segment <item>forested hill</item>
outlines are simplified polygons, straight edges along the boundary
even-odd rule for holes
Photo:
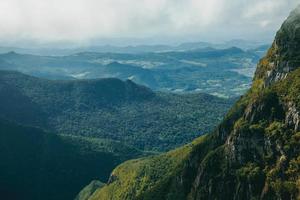
[[[73,199],[80,190],[93,179],[99,179],[104,182],[108,180],[108,175],[115,166],[126,160],[145,155],[140,151],[122,144],[122,143],[109,140],[72,136],[58,135],[51,133],[47,133],[39,129],[23,126],[0,119],[0,199],[19,200],[51,200],[55,199],[58,200]]]
[[[107,200],[111,199],[118,200],[183,200],[188,199],[201,200],[214,199],[243,200],[248,199],[281,200],[293,200],[300,199],[300,116],[300,50],[300,6],[291,13],[278,32],[272,46],[265,57],[259,62],[252,87],[231,109],[223,121],[213,133],[200,137],[193,142],[185,146],[161,155],[125,162],[114,170],[107,185],[97,190],[89,199],[94,200]]]
[[[112,77],[120,79],[124,81],[129,79],[137,83],[148,87],[155,91],[165,91],[181,93],[192,92],[199,92],[199,91],[217,96],[228,97],[236,97],[244,94],[251,84],[251,80],[255,69],[255,65],[262,55],[267,50],[266,46],[251,45],[253,49],[244,50],[234,47],[237,43],[233,42],[229,47],[212,47],[193,44],[187,44],[187,49],[182,51],[178,49],[173,51],[148,52],[132,53],[128,48],[128,52],[112,53],[107,52],[99,53],[95,48],[88,51],[83,50],[70,55],[60,56],[42,56],[9,52],[0,55],[0,70],[13,70],[37,77],[58,80],[70,80],[104,78]],[[4,50],[0,48],[0,52]]]
[[[205,94],[190,94],[182,95],[166,93],[154,92],[147,88],[136,84],[130,80],[124,81],[112,78],[106,79],[60,81],[49,80],[37,78],[16,72],[8,71],[0,71],[0,117],[7,119],[26,125],[38,127],[55,133],[71,135],[76,135],[117,140],[143,150],[162,151],[170,149],[188,142],[200,135],[211,131],[218,122],[222,119],[224,114],[233,103],[234,99],[223,99]]]

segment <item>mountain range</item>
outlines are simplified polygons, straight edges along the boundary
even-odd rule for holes
[[[187,51],[196,49],[209,48],[207,47],[221,49],[229,48],[234,46],[240,48],[244,50],[249,50],[254,49],[258,47],[266,45],[266,43],[261,42],[249,41],[241,39],[234,39],[222,43],[200,42],[188,42],[179,44],[171,45],[164,44],[150,45],[137,45],[139,44],[133,45],[104,45],[98,44],[95,41],[93,46],[73,47],[71,46],[67,48],[63,45],[65,47],[57,47],[57,45],[45,45],[42,48],[41,45],[34,45],[34,41],[30,41],[30,47],[18,47],[0,46],[0,53],[4,53],[12,51],[22,54],[29,54],[45,56],[51,55],[52,56],[65,56],[82,52],[112,53],[125,53],[136,54],[156,52],[181,51]]]
[[[235,99],[223,99],[202,93],[181,95],[168,93],[154,92],[146,87],[138,85],[129,80],[123,81],[113,78],[102,79],[82,80],[56,81],[37,78],[16,72],[8,71],[0,71],[0,117],[22,124],[29,126],[39,127],[48,131],[61,134],[84,136],[117,140],[142,150],[153,151],[164,151],[186,143],[196,137],[212,130],[215,124],[221,120],[224,114],[233,103]]]
[[[80,197],[85,196],[98,186],[107,181],[112,170],[118,165],[127,160],[155,154],[180,146],[209,131],[221,120],[224,114],[233,103],[235,99],[224,99],[201,93],[193,94],[175,94],[155,92],[148,88],[137,84],[130,80],[124,81],[115,78],[78,80],[51,80],[38,78],[13,71],[0,71],[0,160],[0,198],[15,200],[44,200],[74,199],[77,193],[86,185],[91,182]]]
[[[107,184],[98,188],[87,200],[106,200],[110,199],[119,200],[153,200],[216,199],[232,199],[236,200],[249,199],[300,199],[300,129],[299,125],[300,97],[300,58],[299,54],[300,44],[300,7],[297,7],[290,15],[277,33],[274,42],[264,58],[259,61],[252,85],[249,91],[241,97],[228,113],[222,123],[210,134],[205,135],[182,147],[163,154],[128,161],[120,165],[113,171]]]
[[[75,52],[69,55],[60,55],[50,56],[11,52],[0,54],[0,199],[23,200],[63,200],[67,199],[84,200],[240,200],[248,199],[277,200],[293,200],[300,199],[300,124],[300,6],[293,11],[283,24],[267,52],[268,45],[261,46],[246,44],[239,40],[231,41],[227,46],[217,47],[207,43],[187,43],[172,48],[164,45],[117,48],[107,46],[105,52],[96,48],[91,52]],[[244,48],[231,47],[245,44]],[[253,67],[257,61],[257,68]]]
[[[151,52],[135,54],[131,53],[109,53],[83,52],[65,56],[42,56],[9,52],[0,55],[0,69],[5,70],[15,70],[30,75],[42,78],[58,80],[92,79],[99,78],[116,78],[124,80],[129,79],[137,83],[148,87],[155,91],[163,91],[179,93],[189,93],[202,92],[223,97],[236,97],[242,95],[250,86],[255,69],[255,65],[267,48],[267,46],[261,46],[247,51],[234,47],[223,49],[216,49],[211,47],[181,51]]]

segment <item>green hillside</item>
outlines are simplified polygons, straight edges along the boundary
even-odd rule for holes
[[[98,189],[104,186],[105,186],[105,184],[97,180],[92,180],[90,184],[84,187],[76,197],[75,200],[88,200],[89,197]]]
[[[233,103],[233,99],[223,99],[205,94],[189,94],[183,95],[163,93],[156,93],[145,87],[138,85],[131,81],[123,81],[116,79],[103,79],[68,81],[53,81],[31,77],[17,72],[5,71],[0,71],[0,117],[31,126],[39,127],[48,131],[61,134],[68,134],[91,137],[110,139],[119,141],[143,150],[158,151],[163,151],[171,149],[191,141],[197,137],[212,130],[217,123],[222,120],[224,115]]]
[[[78,192],[80,190],[93,179],[98,179],[106,182],[109,174],[114,167],[126,160],[138,157],[143,155],[140,151],[117,142],[102,139],[88,138],[76,136],[60,136],[44,132],[39,129],[21,126],[1,120],[0,121],[0,199],[21,200],[51,200],[55,199],[57,200],[74,199]]]
[[[64,56],[55,56],[60,50],[52,50],[47,56],[29,55],[30,51],[10,48],[0,48],[0,52],[6,52],[0,55],[0,70],[13,70],[37,77],[58,80],[65,80],[88,79],[114,77],[125,81],[129,79],[137,83],[148,87],[155,91],[182,92],[202,92],[219,96],[234,97],[244,94],[250,86],[253,75],[255,69],[255,65],[267,48],[260,46],[254,42],[239,41],[217,46],[208,44],[194,43],[187,43],[177,48],[164,51],[151,51],[132,52],[133,47],[125,48],[120,52],[114,52],[109,48],[101,53],[97,52],[97,48],[83,49],[77,49]],[[36,54],[39,49],[35,49],[35,52],[30,52]],[[42,53],[43,49],[39,50],[38,54]],[[244,46],[244,50],[236,47],[240,47]],[[244,42],[248,43],[246,48]],[[19,52],[15,54],[12,50]],[[147,47],[140,46],[142,49]],[[255,49],[249,49],[250,46]],[[21,52],[26,54],[19,54]]]
[[[97,190],[89,199],[94,200],[171,200],[198,199],[196,200],[219,199],[237,200],[252,199],[285,200],[300,199],[300,129],[299,125],[300,119],[299,115],[300,107],[300,56],[299,52],[300,46],[300,7],[298,7],[283,24],[276,36],[275,40],[266,57],[262,59],[258,65],[252,88],[231,109],[224,120],[213,133],[202,137],[188,145],[165,154],[126,162],[117,167],[113,172],[107,185]]]

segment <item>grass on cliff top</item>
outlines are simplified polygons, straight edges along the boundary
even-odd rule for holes
[[[122,164],[115,169],[112,174],[112,183],[111,183],[95,192],[93,196],[89,199],[116,199],[124,200],[146,198],[141,196],[150,192],[148,191],[156,191],[159,197],[159,191],[155,190],[158,188],[164,188],[165,184],[170,184],[170,178],[179,173],[184,166],[186,159],[188,159],[190,154],[193,150],[193,148],[207,140],[207,134],[195,140],[191,143],[182,147],[164,154],[133,160],[128,161]]]
[[[283,99],[285,101],[291,101],[296,105],[299,110],[300,106],[300,68],[299,68],[289,74],[288,75],[286,79],[277,83],[274,87],[274,88],[280,95]]]
[[[112,182],[108,185],[96,191],[90,199],[138,200],[140,199],[156,199],[183,199],[178,188],[173,186],[173,182],[183,169],[187,159],[189,159],[194,152],[204,154],[201,165],[212,172],[207,174],[208,180],[218,180],[221,184],[223,179],[226,167],[223,159],[223,147],[218,148],[213,151],[208,150],[212,148],[203,148],[208,142],[208,147],[212,141],[212,134],[198,138],[190,144],[164,154],[135,160],[128,161],[118,167],[113,171]],[[248,124],[250,129],[254,129],[249,134],[256,133],[258,129],[272,140],[279,141],[283,143],[285,154],[290,157],[289,165],[284,172],[288,178],[284,179],[280,179],[278,173],[274,173],[276,168],[274,164],[278,158],[274,155],[273,162],[266,160],[265,166],[259,166],[250,159],[248,164],[237,169],[232,178],[238,182],[251,183],[259,180],[263,183],[262,179],[266,176],[273,194],[271,196],[280,196],[287,193],[295,196],[296,187],[299,186],[299,153],[299,133],[288,135],[286,130],[282,131],[279,130],[281,126],[276,127],[276,132],[268,132],[265,126],[272,125],[271,121],[281,120],[282,118],[275,112],[275,116],[270,118],[269,114],[261,112],[261,118],[270,123],[262,124],[259,120],[253,124]],[[274,107],[275,110],[285,101],[293,101],[298,107],[300,96],[300,68],[290,73],[285,80],[277,82],[273,86],[266,88],[261,87],[263,79],[257,79],[254,83],[250,91],[239,100],[227,115],[223,123],[226,130],[231,131],[234,126],[242,125],[240,119],[249,105],[261,102],[266,106],[266,111]],[[255,193],[260,194],[261,187],[257,187]],[[171,190],[177,196],[170,198]],[[153,198],[153,193],[156,193],[155,198]],[[295,184],[290,184],[293,180]]]

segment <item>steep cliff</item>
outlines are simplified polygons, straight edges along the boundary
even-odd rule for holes
[[[291,13],[278,32],[271,48],[258,65],[252,88],[239,100],[227,115],[224,120],[213,133],[202,137],[186,146],[162,155],[125,162],[114,170],[107,185],[95,192],[90,198],[91,200],[98,199],[104,200],[108,199],[119,200],[151,199],[160,200],[168,199],[173,200],[180,199],[233,199],[237,200],[252,199],[299,199],[300,185],[300,134],[299,129],[300,95],[300,6]]]

